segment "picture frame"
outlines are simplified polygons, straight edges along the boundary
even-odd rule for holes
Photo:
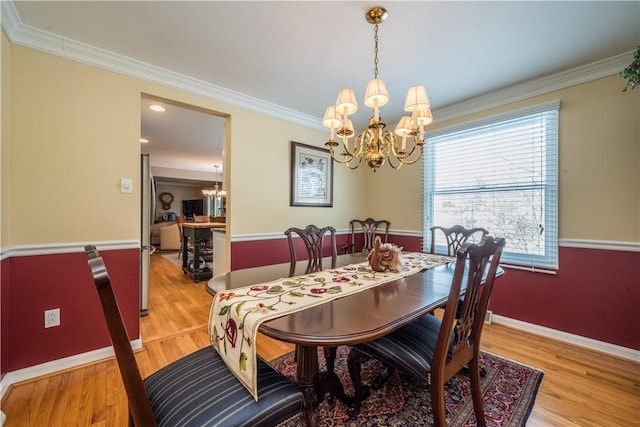
[[[291,141],[290,153],[291,159],[291,163],[290,176],[291,180],[290,187],[290,206],[333,207],[333,161],[330,155],[329,150],[293,141]]]

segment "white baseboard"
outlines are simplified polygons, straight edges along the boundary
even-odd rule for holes
[[[640,362],[640,351],[604,342],[581,336],[549,328],[498,315],[492,313],[492,323],[500,324],[524,331],[533,334],[558,340],[567,343],[619,357],[637,362]]]
[[[493,313],[491,317],[491,323],[500,324],[537,335],[554,339],[564,342],[640,363],[640,351],[560,331],[510,318]],[[0,382],[0,400],[12,384],[57,372],[63,370],[98,361],[113,356],[114,352],[112,347],[103,348],[30,367],[7,373]],[[142,348],[142,339],[131,340],[132,349],[136,350]],[[2,426],[5,416],[0,411],[0,427]]]
[[[21,369],[7,373],[0,382],[0,401],[12,384],[28,380],[85,364],[91,363],[111,357],[115,354],[112,346],[107,347],[68,357]],[[131,341],[132,349],[137,350],[142,348],[142,341],[140,337],[138,339]]]

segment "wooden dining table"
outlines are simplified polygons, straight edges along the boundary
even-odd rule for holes
[[[259,331],[267,336],[296,345],[296,382],[304,392],[308,425],[317,425],[317,406],[328,392],[349,404],[352,399],[345,394],[339,378],[331,369],[320,374],[318,363],[318,346],[328,348],[365,342],[382,336],[444,305],[447,301],[456,263],[452,262],[444,265],[426,270],[315,306],[267,321],[260,325]],[[231,271],[214,277],[206,285],[206,290],[213,295],[221,291],[267,282],[288,276],[290,263]],[[365,257],[361,254],[339,255],[337,266],[343,266],[364,261]],[[303,274],[306,262],[296,264],[296,273]],[[330,262],[324,265],[324,269],[330,267]]]

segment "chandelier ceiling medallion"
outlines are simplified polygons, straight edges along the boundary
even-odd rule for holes
[[[379,113],[379,107],[386,105],[390,100],[383,80],[378,77],[378,27],[388,16],[387,10],[379,5],[369,10],[365,15],[367,22],[374,25],[374,76],[367,86],[364,101],[365,106],[373,108],[373,115],[370,119],[368,128],[352,139],[355,134],[349,115],[354,114],[358,108],[353,89],[345,88],[340,90],[335,105],[327,107],[323,120],[323,125],[330,129],[330,140],[324,144],[329,147],[331,157],[337,162],[345,165],[352,169],[356,169],[364,158],[367,164],[374,172],[389,159],[389,165],[396,170],[403,165],[417,162],[422,156],[424,144],[424,127],[433,121],[430,106],[425,87],[420,85],[409,88],[405,100],[404,110],[410,114],[401,118],[395,129],[395,134],[388,130]],[[342,146],[340,155],[336,151],[337,146]],[[336,136],[341,142],[335,142]]]

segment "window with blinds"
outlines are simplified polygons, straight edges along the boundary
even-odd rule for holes
[[[492,235],[505,238],[507,243],[501,259],[503,263],[535,268],[558,269],[557,198],[558,100],[511,112],[427,133],[426,156],[424,162],[424,251],[429,250],[431,237],[430,226],[437,225],[449,227],[457,223],[469,228],[482,226]]]

